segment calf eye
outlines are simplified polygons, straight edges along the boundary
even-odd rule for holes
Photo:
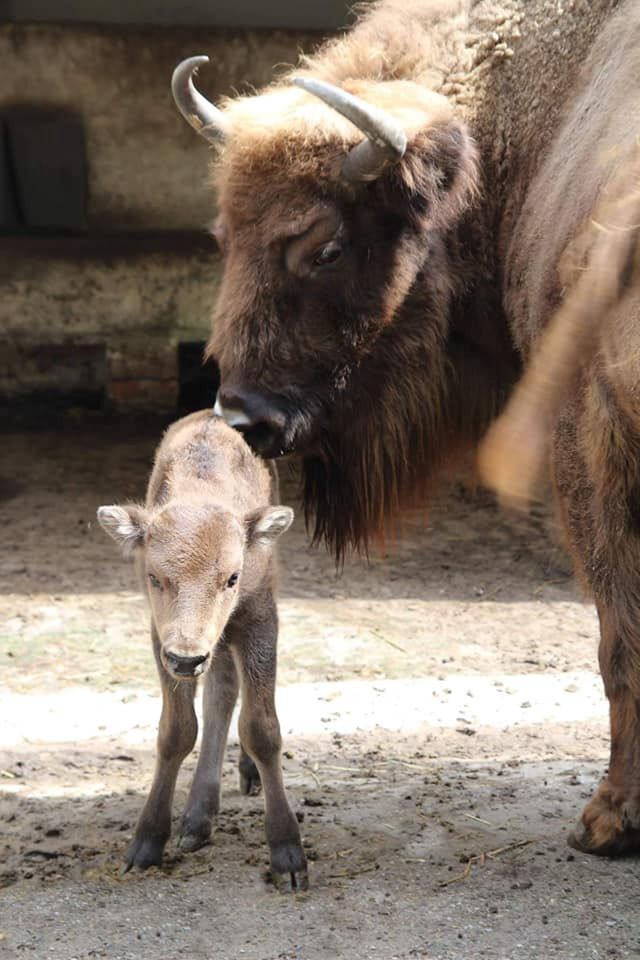
[[[148,577],[151,584],[155,589],[162,590],[162,586],[160,581],[153,573],[149,573]]]
[[[229,578],[227,582],[227,587],[230,588],[234,587],[237,583],[239,578],[239,573],[235,571]]]
[[[342,255],[342,248],[337,242],[332,241],[316,252],[312,261],[313,265],[321,267],[335,262]]]

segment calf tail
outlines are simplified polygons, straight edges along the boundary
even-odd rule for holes
[[[580,241],[588,251],[578,278],[534,347],[527,368],[500,417],[491,426],[480,447],[478,463],[482,481],[496,491],[502,500],[513,505],[522,505],[531,500],[548,459],[550,444],[556,419],[580,372],[593,357],[599,346],[601,333],[609,315],[630,288],[639,284],[640,276],[640,163],[637,151],[632,163],[625,165],[622,174],[610,183],[603,198],[598,204]]]

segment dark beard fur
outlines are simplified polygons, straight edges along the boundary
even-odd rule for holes
[[[360,420],[357,429],[351,429],[330,449],[325,449],[324,458],[304,459],[302,478],[305,520],[314,544],[324,542],[340,567],[350,549],[367,556],[373,542],[382,540],[388,523],[405,509],[424,501],[431,486],[434,450],[425,451],[423,424],[402,435],[397,429],[386,433],[372,411],[363,424]]]
[[[323,443],[323,455],[303,460],[302,487],[306,525],[314,543],[324,542],[340,567],[350,549],[367,556],[373,543],[383,540],[390,521],[398,521],[403,511],[426,504],[445,465],[451,465],[477,441],[503,403],[514,373],[509,367],[500,371],[470,343],[450,342],[433,350],[418,350],[418,360],[407,370],[406,361],[401,375],[369,378],[376,388],[360,388],[357,416],[344,410]],[[435,355],[442,359],[434,364]]]

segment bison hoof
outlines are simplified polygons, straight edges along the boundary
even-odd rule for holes
[[[592,827],[580,822],[567,838],[568,845],[578,851],[589,854],[607,857],[618,857],[640,852],[640,829],[627,828],[608,836],[604,835],[600,829],[593,830]]]
[[[580,822],[568,838],[568,845],[581,852],[608,857],[617,857],[640,852],[640,818],[637,804],[623,801],[606,779],[598,788],[594,796],[585,808]]]
[[[134,867],[143,870],[153,866],[160,866],[162,862],[163,853],[166,842],[166,838],[155,835],[144,835],[134,837],[127,852],[125,867],[125,873]]]
[[[239,785],[241,794],[249,796],[254,796],[259,794],[261,790],[261,781],[259,772],[253,760],[246,755],[240,757],[239,766]]]
[[[270,880],[279,892],[288,893],[302,892],[308,890],[308,876],[306,859],[302,848],[298,843],[288,842],[279,845],[271,849],[271,863],[269,875]]]

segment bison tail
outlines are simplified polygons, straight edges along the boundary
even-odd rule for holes
[[[577,279],[533,348],[528,366],[499,418],[492,424],[480,446],[478,464],[482,481],[496,491],[502,500],[512,505],[524,505],[530,501],[541,480],[547,462],[556,419],[580,372],[593,357],[599,346],[601,334],[609,316],[628,290],[640,281],[640,164],[636,155],[633,163],[625,165],[624,174],[610,182],[579,241],[588,251]]]

